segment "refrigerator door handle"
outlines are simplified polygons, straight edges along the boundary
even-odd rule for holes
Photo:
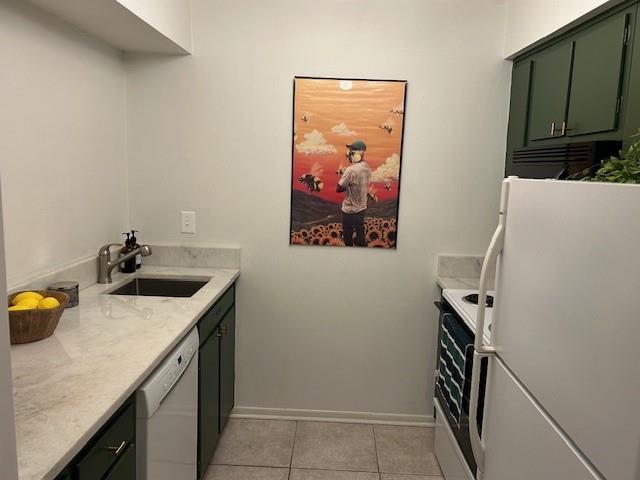
[[[476,462],[480,479],[484,464],[484,457],[485,447],[480,435],[477,419],[481,368],[481,359],[497,354],[494,346],[484,344],[483,337],[485,320],[488,272],[490,267],[494,265],[503,248],[505,229],[509,179],[503,181],[502,187],[498,226],[492,238],[484,260],[480,278],[478,297],[478,306],[474,344],[474,358],[472,369],[471,387],[469,409],[469,426],[471,446]]]
[[[500,216],[500,222],[492,238],[484,260],[479,283],[478,300],[478,305],[476,321],[476,328],[474,342],[474,348],[476,352],[490,354],[495,352],[495,347],[484,345],[483,336],[485,322],[487,289],[487,277],[490,266],[494,265],[498,256],[502,250],[504,235],[503,213],[501,211]]]
[[[502,184],[500,208],[499,209],[499,221],[484,258],[479,284],[478,299],[478,305],[474,346],[476,352],[480,353],[491,354],[496,352],[494,346],[485,346],[483,340],[483,336],[485,321],[488,272],[496,262],[497,258],[503,250],[507,208],[507,203],[509,187],[509,179],[505,179]]]

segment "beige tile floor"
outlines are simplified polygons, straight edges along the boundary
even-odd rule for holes
[[[231,419],[227,425],[204,480],[444,480],[433,451],[433,428],[337,423],[274,420]]]

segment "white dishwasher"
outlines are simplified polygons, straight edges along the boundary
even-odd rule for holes
[[[192,480],[196,479],[197,451],[198,363],[198,353],[199,337],[196,327],[173,350],[143,384],[137,392],[137,434],[137,480]]]

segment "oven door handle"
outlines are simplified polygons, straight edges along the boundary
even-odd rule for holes
[[[507,203],[509,184],[509,179],[503,180],[498,226],[495,231],[485,256],[480,278],[478,297],[478,305],[474,343],[474,359],[472,367],[472,372],[469,411],[469,427],[471,447],[475,458],[480,478],[484,467],[485,445],[481,438],[477,420],[482,358],[489,357],[497,354],[494,345],[485,345],[483,339],[485,320],[488,272],[490,267],[494,265],[503,248],[505,231]]]

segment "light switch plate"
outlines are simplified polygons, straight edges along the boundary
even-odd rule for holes
[[[196,234],[196,215],[194,211],[181,211],[181,233],[192,234]]]

